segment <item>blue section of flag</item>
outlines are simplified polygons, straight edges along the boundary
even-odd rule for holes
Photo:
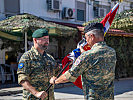
[[[104,34],[106,31],[106,27],[104,27]]]
[[[19,69],[23,68],[24,64],[25,63],[20,63],[18,66]]]
[[[79,55],[80,57],[80,49],[78,48],[73,50],[74,54],[74,55],[77,59]]]

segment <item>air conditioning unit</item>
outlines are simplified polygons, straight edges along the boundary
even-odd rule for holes
[[[47,6],[48,10],[52,11],[50,10],[59,11],[61,10],[61,1],[59,0],[47,0]]]
[[[62,18],[65,19],[74,19],[75,17],[75,9],[71,8],[65,7],[62,12]]]

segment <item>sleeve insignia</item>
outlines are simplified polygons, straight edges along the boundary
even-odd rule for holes
[[[23,68],[24,64],[25,63],[20,63],[18,66],[19,69]]]

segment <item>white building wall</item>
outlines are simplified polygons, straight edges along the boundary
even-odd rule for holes
[[[86,2],[86,22],[90,21],[89,20],[89,9],[88,0]]]
[[[62,11],[59,11],[61,12],[48,11],[47,9],[47,5],[46,0],[29,0],[31,1],[27,0],[20,0],[20,13],[27,13],[35,15],[43,18],[47,20],[47,19],[53,21],[53,20],[57,21],[61,20],[59,21],[66,21],[72,23],[70,22],[74,22],[76,21],[76,17],[75,19],[69,19],[65,20],[67,19],[62,19]],[[76,0],[60,0],[61,2],[61,10],[63,10],[64,7],[66,7],[70,8],[75,9],[75,13],[76,15],[76,10],[75,6],[76,6],[75,4]],[[78,1],[84,2],[87,0],[79,0]]]
[[[88,1],[88,14],[87,18],[88,16],[88,21],[95,19],[94,18],[93,3],[93,1],[89,0]]]
[[[69,22],[73,22],[78,23],[78,20],[77,22],[75,17],[75,19],[68,19],[66,20],[62,19],[62,15],[61,12],[47,11],[47,5],[46,0],[20,0],[20,13],[29,13],[40,17],[47,18],[51,19],[56,21],[57,20]],[[77,12],[76,11],[76,2],[78,1],[86,3],[86,22],[94,19],[93,3],[93,1],[91,0],[60,0],[61,2],[61,10],[65,7],[75,8],[75,16]],[[125,0],[128,2],[124,2],[124,0],[121,4],[120,2],[119,12],[123,11],[124,10],[130,9],[130,3],[133,2],[132,0]],[[5,19],[4,12],[4,0],[0,0],[0,20]],[[114,3],[112,4],[109,3],[110,0],[97,0],[95,1],[99,1],[100,5],[111,6],[111,9],[114,5]],[[92,4],[88,4],[88,1],[92,2],[90,3]]]
[[[29,13],[37,16],[41,16],[50,18],[54,18],[61,19],[62,17],[61,16],[61,12],[47,11],[47,5],[46,0],[20,0],[20,13]],[[75,0],[61,0],[62,9],[65,7],[75,8]]]
[[[28,13],[38,16],[43,16],[53,18],[59,18],[59,13],[47,12],[47,5],[46,0],[20,0],[20,13]]]
[[[88,21],[94,20],[94,9],[93,9],[94,8],[94,1],[89,0],[89,7],[88,7],[88,12],[90,13],[88,15],[89,20]],[[109,3],[109,0],[104,0],[104,1],[103,0],[96,0],[99,1],[100,8],[103,8],[104,6],[108,6],[109,7],[111,6],[111,3]],[[107,13],[108,9],[106,11],[105,13],[107,14],[108,12]],[[103,7],[102,6],[103,6]],[[106,9],[106,8],[105,9]]]
[[[130,3],[133,2],[133,1],[129,0],[125,1],[127,2],[124,1],[120,3],[119,2],[119,6],[118,13],[123,12],[121,11],[132,9],[130,7]],[[115,4],[115,2],[111,3],[111,8],[113,8]],[[129,1],[130,1],[130,2],[129,3]],[[117,3],[117,2],[116,1],[116,3]]]
[[[75,8],[75,0],[62,0],[62,8],[65,7]]]
[[[96,0],[99,1],[100,6],[101,5],[110,6],[109,0]]]
[[[130,8],[130,2],[122,2],[121,4],[120,2],[119,11],[120,12],[121,12],[125,10],[129,10]]]
[[[94,14],[93,7],[93,3],[91,6],[90,4],[88,8],[89,12],[88,17],[89,17],[89,21],[94,19]]]
[[[75,1],[86,2],[86,0],[85,0],[77,0]]]
[[[58,19],[59,20],[71,22],[76,22],[76,18],[74,19],[62,19],[62,12],[47,11],[47,5],[46,0],[20,0],[20,13],[28,13],[38,16],[48,19],[46,18],[52,18],[53,21],[55,18],[55,22]],[[64,7],[74,8],[75,10],[75,16],[77,12],[76,11],[77,7],[76,9],[76,2],[78,1],[86,3],[86,22],[94,19],[93,3],[93,1],[89,0],[60,0],[61,2],[61,9],[62,11]],[[130,3],[128,2],[124,2],[120,3],[119,13],[120,12],[124,10],[129,9],[130,9]],[[114,2],[112,5],[109,1],[110,0],[96,0],[99,1],[99,4],[105,6],[107,6],[111,8],[114,6]],[[88,4],[88,1],[92,2],[90,3],[92,4]],[[108,10],[106,10],[106,13],[108,13]]]
[[[5,18],[4,11],[4,0],[0,0],[0,20],[3,20]]]

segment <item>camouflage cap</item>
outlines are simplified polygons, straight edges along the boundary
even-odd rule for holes
[[[94,29],[99,29],[103,31],[104,31],[104,29],[103,24],[99,23],[89,23],[89,24],[85,26],[84,31],[84,33],[86,33]]]
[[[48,36],[48,30],[44,28],[40,28],[42,29],[37,29],[37,30],[33,32],[32,37],[35,38],[39,38],[44,36]]]

